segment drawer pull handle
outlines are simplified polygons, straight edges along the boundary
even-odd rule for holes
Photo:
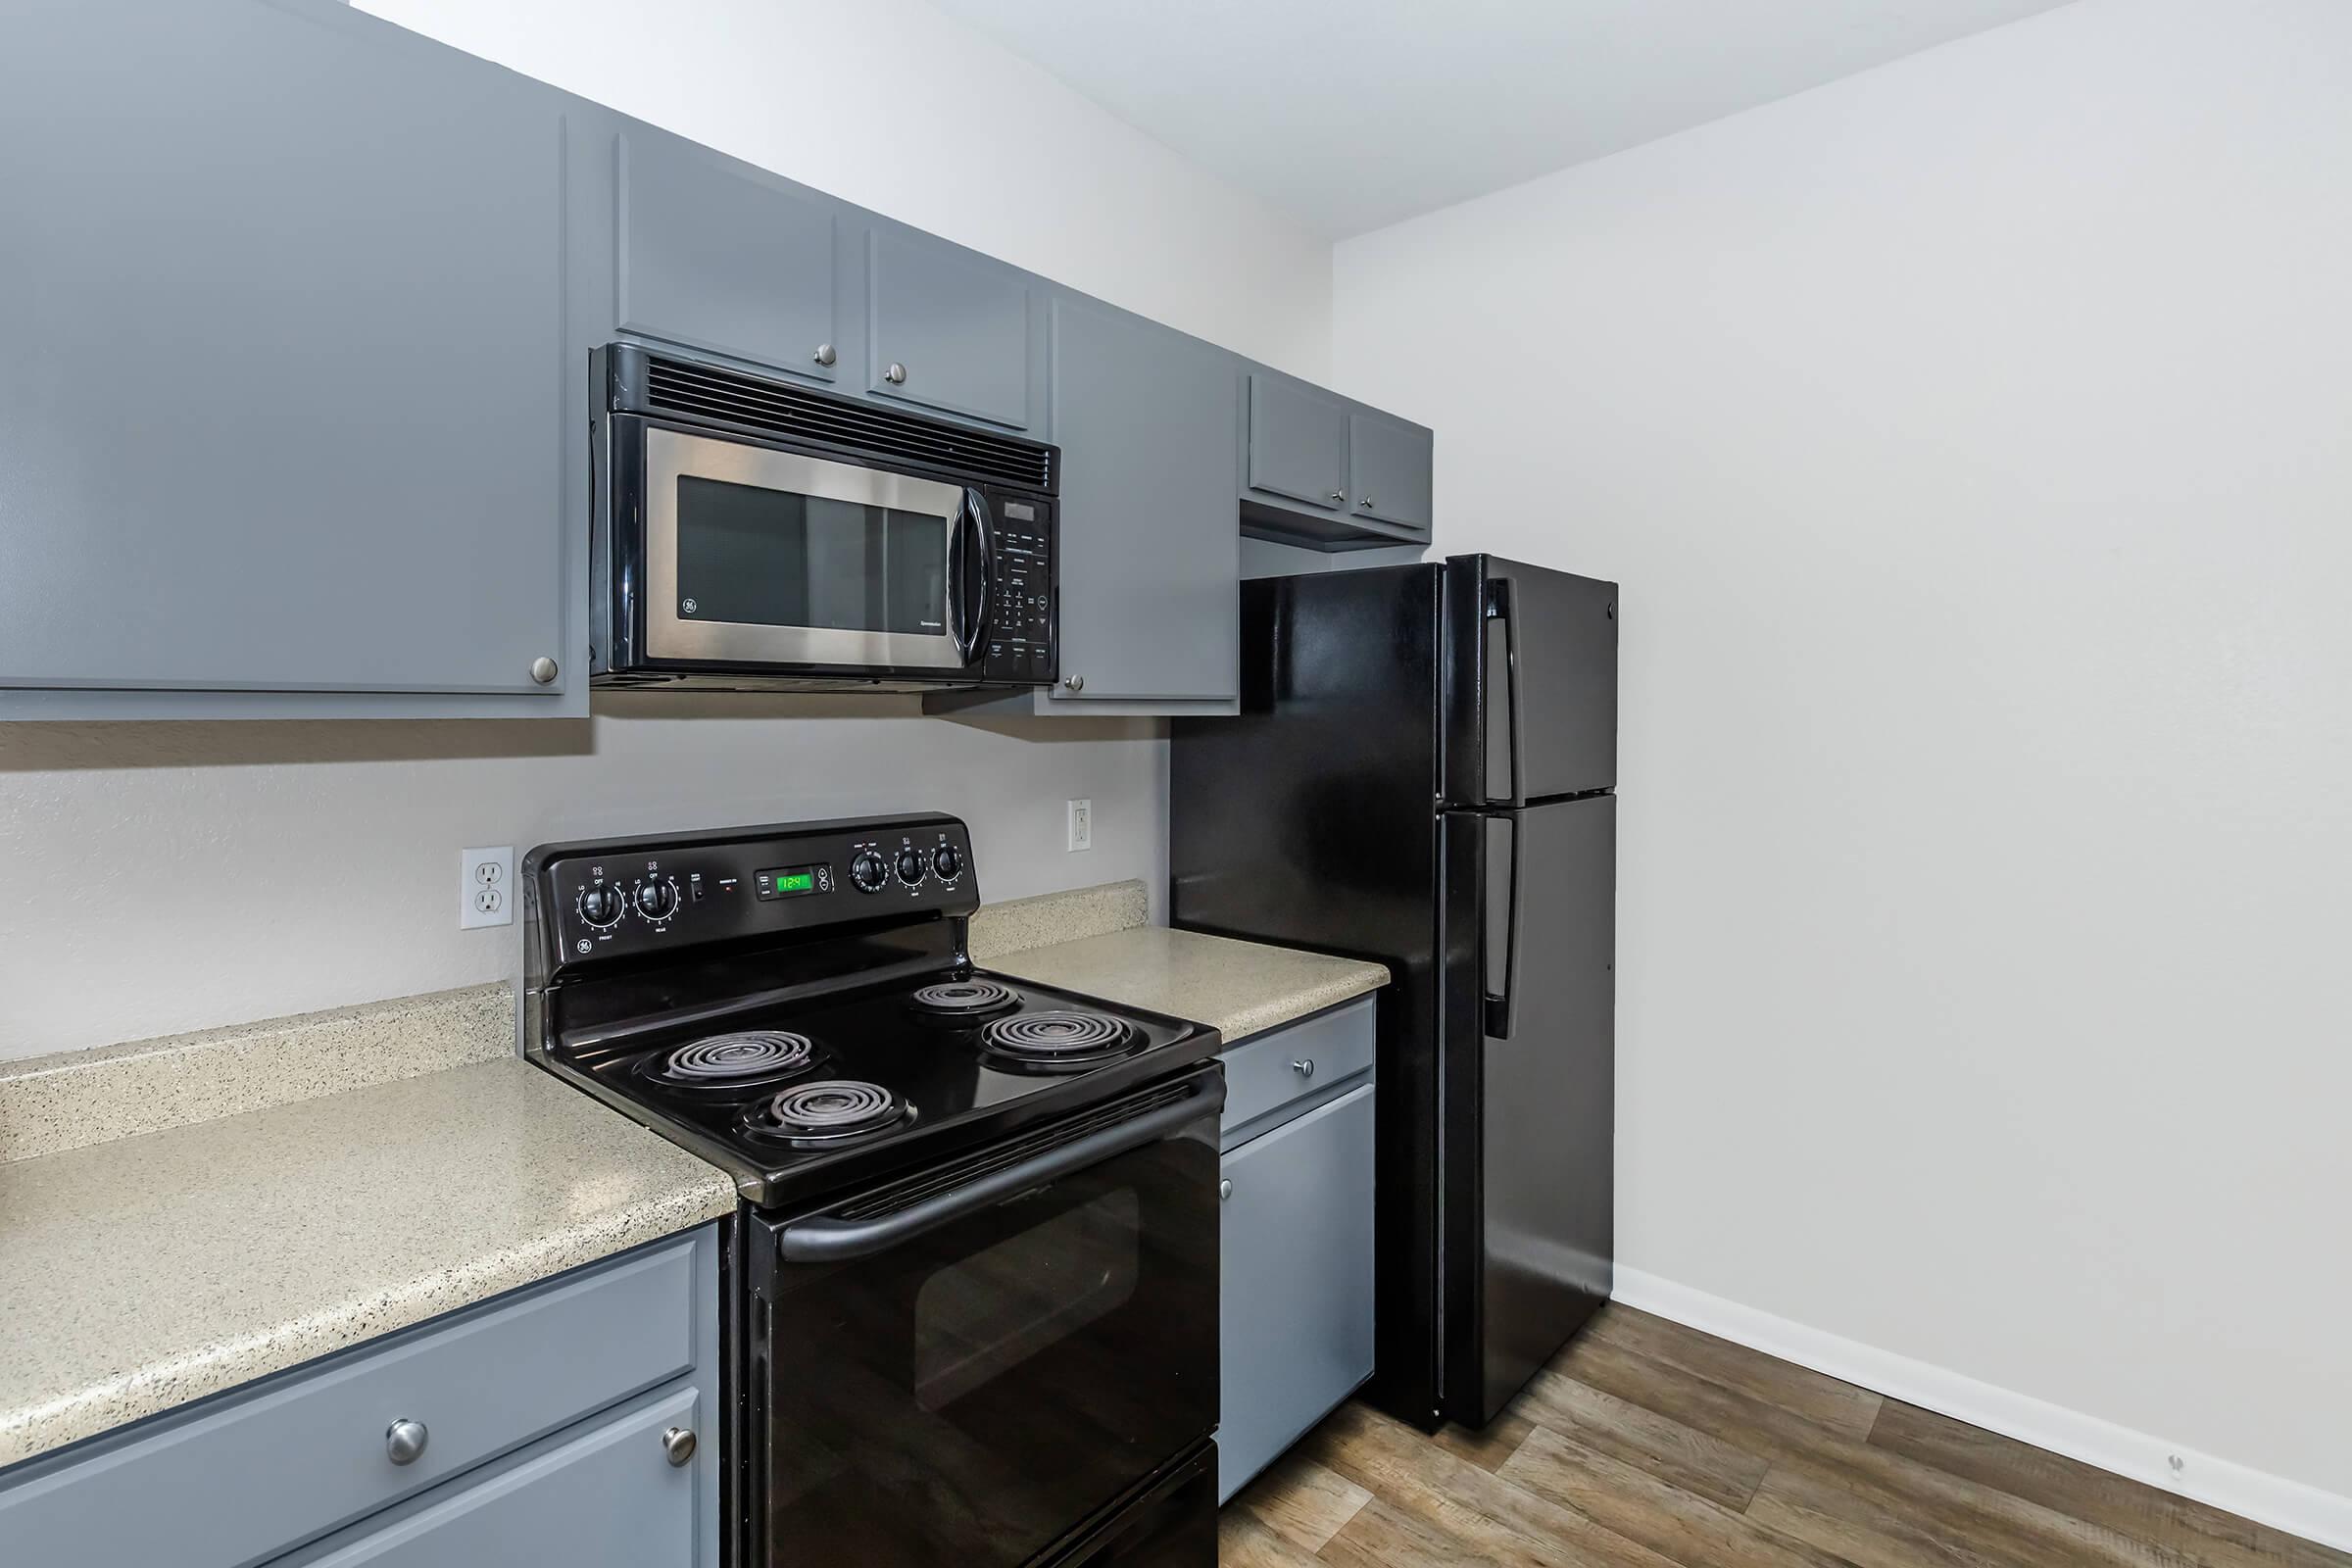
[[[1233,1193],[1233,1184],[1230,1179],[1220,1180],[1219,1189],[1220,1200],[1229,1200]]]
[[[386,1431],[387,1455],[392,1465],[401,1466],[412,1464],[424,1453],[428,1438],[427,1429],[423,1423],[404,1418],[393,1422]]]
[[[664,1430],[661,1440],[664,1456],[671,1467],[682,1467],[692,1459],[697,1447],[696,1435],[691,1429],[671,1427]]]
[[[1315,1064],[1312,1058],[1304,1058],[1293,1061],[1294,1070],[1300,1074],[1303,1078],[1311,1080],[1315,1069]]]

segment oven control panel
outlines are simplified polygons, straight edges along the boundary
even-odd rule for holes
[[[609,958],[857,921],[931,913],[967,914],[979,905],[968,831],[960,821],[942,814],[792,829],[749,829],[740,837],[713,835],[542,847],[525,860],[535,939],[550,969]]]

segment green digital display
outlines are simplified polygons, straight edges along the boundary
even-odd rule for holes
[[[759,870],[755,874],[756,897],[762,901],[829,893],[833,887],[831,867],[827,863]]]

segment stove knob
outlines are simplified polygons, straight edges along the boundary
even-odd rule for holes
[[[852,880],[860,891],[869,894],[879,892],[887,881],[889,869],[883,858],[875,851],[865,850],[858,853],[852,860],[850,870]]]
[[[963,868],[962,857],[954,844],[942,844],[934,852],[931,858],[933,869],[942,880],[952,881],[960,875]]]
[[[638,909],[649,920],[659,921],[665,918],[676,909],[678,897],[674,884],[665,878],[648,880],[640,885],[637,897]]]
[[[582,890],[578,907],[582,919],[593,928],[607,928],[617,922],[622,912],[622,902],[618,889],[601,884]]]
[[[901,882],[911,888],[918,885],[923,879],[926,869],[926,859],[918,850],[909,847],[902,851],[897,860],[897,874]]]

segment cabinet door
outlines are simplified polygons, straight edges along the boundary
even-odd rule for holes
[[[436,1494],[428,1505],[387,1523],[370,1522],[293,1560],[314,1568],[443,1568],[453,1564],[562,1564],[565,1568],[695,1568],[699,1511],[715,1511],[715,1500],[698,1497],[710,1474],[702,1464],[672,1466],[663,1450],[662,1434],[671,1427],[697,1431],[700,1396],[687,1387],[589,1426],[526,1461],[471,1485],[456,1483]]]
[[[560,708],[553,696],[586,675],[567,655],[562,474],[562,104],[553,90],[364,15],[325,6],[209,0],[132,5],[32,0],[12,8],[0,60],[0,325],[10,368],[0,382],[1,687],[259,692],[512,694],[508,711]],[[558,662],[553,682],[532,679],[539,659]]]
[[[823,198],[679,138],[639,127],[616,135],[613,150],[618,239],[615,325],[622,329],[830,381],[836,361],[835,207]]]
[[[1222,1206],[1221,1307],[1222,1363],[1218,1491],[1221,1502],[1349,1395],[1373,1370],[1373,1183],[1374,1087],[1368,1084],[1227,1153],[1221,1166],[1231,1190]]]
[[[1029,279],[1007,266],[927,237],[877,229],[868,234],[870,390],[878,394],[1022,429],[1029,425]]]
[[[1394,523],[1416,531],[1425,540],[1429,535],[1432,514],[1432,435],[1428,429],[1387,417],[1359,413],[1350,415],[1348,438],[1351,505],[1354,514]]]
[[[1238,693],[1239,539],[1231,477],[1237,466],[1239,378],[1234,361],[1205,344],[1091,301],[1066,296],[1054,299],[1050,319],[1053,419],[1063,462],[1058,529],[1061,683],[1053,695],[1079,705],[1092,700],[1232,700]]]
[[[1270,372],[1256,371],[1250,375],[1248,480],[1249,488],[1323,511],[1342,511],[1346,508],[1348,412],[1344,405],[1314,389]]]

